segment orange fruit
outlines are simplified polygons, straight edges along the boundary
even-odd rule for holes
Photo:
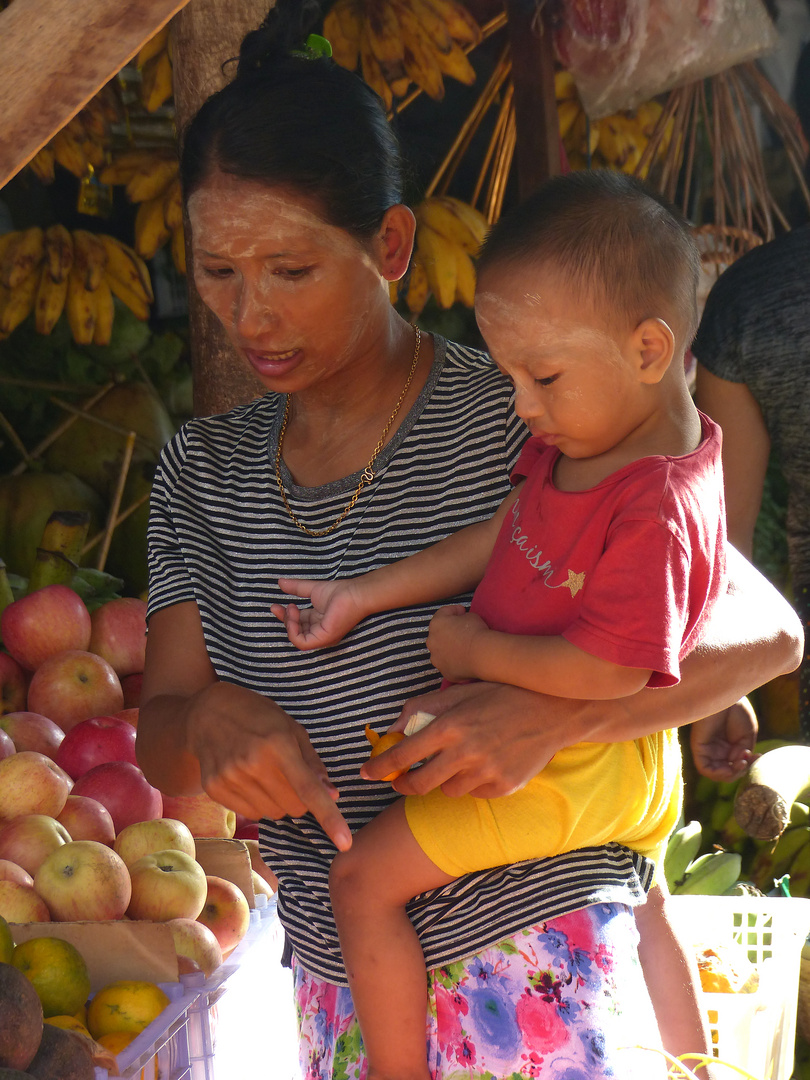
[[[73,1015],[83,1006],[89,996],[91,983],[87,966],[79,951],[68,941],[55,937],[36,937],[20,943],[15,947],[11,960],[12,965],[22,971],[33,985],[42,1003],[44,1018]]]
[[[370,759],[375,757],[402,741],[405,737],[403,733],[397,731],[387,732],[381,736],[371,729],[369,725],[365,725],[365,732],[366,736],[371,745]],[[396,770],[381,778],[385,781],[391,781],[408,771],[408,767],[400,770]]]
[[[119,1054],[123,1050],[137,1037],[138,1033],[134,1032],[115,1031],[102,1035],[97,1039],[98,1043],[115,1055]]]
[[[44,1022],[61,1029],[74,1031],[87,1037],[91,1036],[85,1025],[78,1020],[74,1016],[66,1015],[57,1015],[51,1017],[45,1018]]]
[[[122,980],[107,985],[92,998],[88,1006],[87,1025],[93,1039],[112,1032],[129,1032],[138,1034],[168,1006],[169,998],[159,986],[148,981]]]

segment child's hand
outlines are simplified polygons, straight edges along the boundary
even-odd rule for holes
[[[338,643],[364,616],[358,601],[356,588],[351,580],[325,581],[279,578],[279,586],[290,595],[312,599],[312,607],[300,608],[293,604],[284,605],[273,604],[270,609],[273,615],[285,624],[290,642],[303,651],[324,647]]]
[[[431,620],[427,641],[427,645],[433,665],[438,669],[445,678],[455,682],[477,678],[473,657],[473,644],[482,632],[487,632],[487,625],[479,616],[466,611],[463,605],[448,605],[439,609]]]
[[[695,766],[700,774],[719,782],[734,781],[744,774],[757,755],[753,753],[758,731],[758,721],[753,708],[747,698],[743,698],[727,709],[695,722],[690,727],[690,746]]]

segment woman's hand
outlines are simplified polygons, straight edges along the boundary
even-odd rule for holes
[[[468,612],[463,605],[447,605],[438,609],[431,621],[427,639],[427,646],[433,666],[448,680],[461,681],[477,677],[472,662],[476,640],[488,630],[486,624],[478,615]]]
[[[303,728],[272,701],[252,691],[229,683],[218,682],[189,699],[186,716],[187,749],[199,759],[203,788],[212,798],[252,819],[299,817],[310,811],[341,851],[351,846],[351,835],[344,819],[335,806],[338,794]]]
[[[136,744],[138,762],[151,784],[170,794],[190,794],[204,789],[212,798],[252,819],[298,816],[310,811],[340,849],[350,846],[351,838],[345,821],[335,805],[337,794],[303,727],[270,699],[235,684],[219,681],[206,651],[199,611],[195,603],[188,601],[166,607],[151,615],[147,640],[147,654]]]
[[[425,761],[421,766],[396,779],[393,787],[402,794],[421,794],[440,786],[447,795],[471,794],[477,797],[491,798],[506,795],[524,786],[571,738],[575,715],[590,713],[593,703],[549,697],[503,684],[473,682],[454,686],[409,700],[391,730],[403,730],[410,715],[420,710],[437,716],[427,727],[364,764],[360,776],[379,781],[389,773]]]
[[[279,586],[290,595],[311,599],[312,607],[301,608],[293,604],[284,605],[272,604],[270,610],[286,627],[289,639],[299,650],[306,651],[337,644],[366,614],[360,607],[356,589],[350,579],[331,581],[279,578]]]
[[[696,769],[700,774],[718,782],[735,781],[745,773],[756,756],[754,749],[758,732],[757,714],[746,696],[728,708],[696,722],[690,727],[690,746]]]

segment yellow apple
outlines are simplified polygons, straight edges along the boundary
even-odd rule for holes
[[[120,831],[114,841],[113,848],[129,867],[144,855],[166,850],[183,851],[192,858],[196,858],[196,848],[193,835],[187,825],[178,819],[162,817],[154,819],[132,823]]]
[[[59,921],[84,920],[118,920],[126,913],[131,894],[131,882],[126,865],[110,847],[96,841],[85,840],[69,842],[45,858],[34,878],[34,888],[48,906],[52,919]]]
[[[197,918],[202,910],[207,894],[206,876],[202,867],[192,856],[181,850],[163,850],[144,855],[128,867],[133,890],[127,913],[130,918],[157,921],[166,921],[176,918]]]

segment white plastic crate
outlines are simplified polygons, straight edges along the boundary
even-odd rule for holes
[[[701,998],[709,1020],[715,1056],[721,1061],[745,1070],[758,1080],[790,1080],[793,1070],[800,959],[802,946],[810,930],[810,900],[780,897],[725,897],[688,895],[672,897],[669,902],[672,918],[684,940],[695,945],[736,943],[745,947],[750,961],[756,965],[760,978],[758,990],[751,994],[702,993]],[[738,1074],[728,1069],[730,1079]]]
[[[288,974],[280,966],[282,935],[276,912],[275,899],[263,904],[264,897],[257,897],[257,907],[251,911],[251,923],[246,937],[208,981],[200,974],[181,976],[180,982],[160,984],[170,998],[170,1004],[117,1058],[119,1071],[113,1074],[102,1068],[95,1068],[95,1080],[110,1080],[118,1076],[133,1080],[233,1080],[242,1075],[260,1078],[255,1062],[249,1069],[240,1070],[234,1060],[234,1047],[254,1059],[256,1042],[265,1040],[270,1024],[286,1023],[288,1032],[294,1020],[291,992],[284,1000],[290,1012],[282,1017],[270,1001],[274,986]],[[288,1065],[289,1051],[284,1051],[279,1061],[268,1063],[267,1080],[293,1080],[296,1068],[291,1059]],[[245,1005],[254,1002],[252,1013]]]

